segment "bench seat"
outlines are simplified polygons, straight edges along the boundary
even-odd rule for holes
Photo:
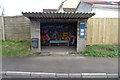
[[[67,43],[69,47],[69,41],[65,40],[50,40],[49,45],[50,47],[52,43],[59,43],[57,44],[62,43]]]

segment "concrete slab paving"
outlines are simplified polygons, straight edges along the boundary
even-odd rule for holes
[[[47,78],[45,77],[50,78],[55,78],[56,74],[57,73],[44,73],[40,72],[42,73],[35,72],[31,72],[31,76],[38,76],[44,78],[44,77]]]
[[[30,77],[45,78],[118,78],[118,74],[113,74],[99,73],[52,73],[38,72],[26,72],[12,71],[6,71],[5,74],[1,75],[5,78],[8,77],[15,77],[16,76],[21,77],[19,76],[24,77]],[[3,72],[4,74],[4,71]]]
[[[16,71],[6,71],[6,74],[4,75],[10,76],[8,75],[13,76],[11,75],[15,76],[17,75],[26,76],[30,76],[30,72],[26,72]]]
[[[107,78],[118,78],[119,77],[118,74],[107,74]]]
[[[107,77],[106,73],[82,73],[82,78],[107,78]]]
[[[69,73],[69,78],[82,78],[82,74],[80,73]]]
[[[56,77],[59,78],[68,78],[70,76],[66,73],[56,73]]]

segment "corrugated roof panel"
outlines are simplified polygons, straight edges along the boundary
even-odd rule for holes
[[[75,18],[79,18],[80,16],[78,12],[75,16]]]
[[[57,17],[58,19],[61,15],[59,12],[57,15]]]
[[[67,13],[66,11],[63,16],[63,17],[60,18],[65,18]],[[62,14],[63,14],[63,13],[62,12]]]
[[[52,12],[49,13],[50,18],[54,17],[52,16]]]
[[[69,17],[73,16],[73,14],[72,12],[69,16]]]
[[[46,16],[43,12],[42,14],[44,17],[45,19],[46,17]],[[41,17],[41,16],[40,15],[40,17]]]
[[[58,13],[54,13],[54,17],[57,18],[59,14]]]
[[[51,19],[53,17],[51,12],[48,14]]]
[[[65,14],[66,13],[62,13],[61,11],[61,18],[63,18]]]
[[[45,16],[46,14],[46,18],[50,18],[50,13],[46,13]]]
[[[47,18],[60,18],[58,19],[63,18],[69,18],[67,19],[75,18],[73,19],[77,18],[76,19],[80,18],[78,19],[83,18],[89,18],[93,16],[94,15],[96,14],[94,13],[80,13],[76,12],[78,13],[72,12],[22,12],[23,15],[29,18],[40,18],[38,19]]]
[[[73,15],[72,14],[71,18],[74,18],[76,14],[72,13]]]
[[[47,16],[47,14],[46,16],[43,12],[42,14],[46,19]]]
[[[66,13],[65,18],[66,18],[70,17],[67,15],[70,13],[66,12],[65,15]]]
[[[88,14],[90,13],[86,13],[86,17],[90,17],[92,16]]]
[[[82,18],[86,18],[90,16],[85,16],[88,14],[84,13],[86,14],[82,14],[81,18],[82,16]]]

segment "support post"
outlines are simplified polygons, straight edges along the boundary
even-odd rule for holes
[[[2,25],[2,40],[5,40],[5,29],[4,16],[4,9],[3,9],[1,17]]]
[[[85,47],[86,47],[86,41],[85,38],[82,38],[80,37],[80,22],[83,22],[83,21],[79,21],[77,22],[77,52],[81,52],[82,51],[85,50]],[[84,22],[85,22],[85,21]]]
[[[33,46],[32,48],[32,52],[35,53],[40,53],[41,51],[41,41],[40,28],[40,21],[36,21],[32,20],[29,22],[31,22],[30,26],[31,30],[31,39],[35,39],[34,38],[38,39],[38,47],[34,48]],[[36,43],[35,42],[35,44],[36,44]]]

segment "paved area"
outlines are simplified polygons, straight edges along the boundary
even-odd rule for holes
[[[60,51],[65,52],[75,52],[76,51],[76,47],[72,46],[42,46],[42,52],[53,52],[51,53],[56,52],[62,52]]]
[[[116,58],[103,58],[91,57],[75,56],[35,56],[33,57],[3,57],[2,62],[3,62],[2,65],[2,70],[5,71],[21,71],[38,72],[49,72],[66,73],[101,73],[114,74],[118,74],[118,59]]]

